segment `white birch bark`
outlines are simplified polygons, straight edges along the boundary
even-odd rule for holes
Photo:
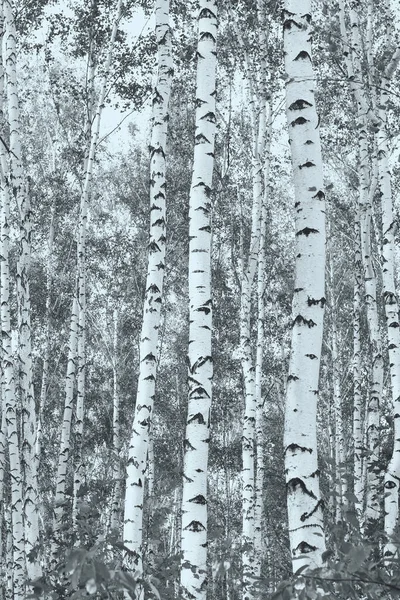
[[[241,267],[240,330],[240,355],[244,386],[244,409],[242,447],[242,541],[243,546],[242,559],[243,600],[250,600],[254,594],[253,586],[255,579],[256,564],[255,559],[255,524],[256,448],[256,414],[257,410],[255,368],[252,349],[250,324],[252,297],[252,286],[257,269],[260,238],[260,218],[263,188],[263,172],[262,159],[265,142],[266,112],[265,99],[257,94],[257,83],[245,43],[240,33],[240,25],[235,24],[237,38],[244,54],[245,72],[249,93],[249,106],[252,128],[252,196],[251,235],[247,261],[245,261],[242,242],[240,259]],[[260,7],[258,7],[258,16],[260,19]],[[263,40],[263,34],[261,34],[260,46]],[[264,78],[266,76],[264,61]]]
[[[375,524],[380,514],[379,491],[380,482],[376,466],[379,441],[378,433],[379,427],[379,407],[383,382],[383,364],[377,307],[376,288],[376,274],[372,263],[371,248],[371,207],[375,184],[370,175],[371,167],[369,157],[368,132],[368,100],[364,83],[361,59],[363,51],[357,10],[359,3],[354,0],[349,1],[350,27],[351,35],[347,35],[343,0],[339,0],[341,34],[345,45],[351,50],[345,54],[348,75],[357,109],[359,166],[359,195],[361,250],[364,279],[365,300],[367,308],[367,318],[369,330],[370,350],[372,361],[372,372],[366,420],[367,445],[369,452],[369,458],[367,468],[367,493],[364,524],[368,531]]]
[[[74,484],[73,511],[73,523],[76,531],[79,511],[79,499],[81,492],[84,473],[84,465],[82,453],[83,426],[85,391],[86,359],[86,247],[87,213],[92,184],[94,163],[97,144],[99,137],[100,123],[106,95],[114,45],[118,29],[122,6],[122,0],[117,0],[116,8],[107,57],[105,62],[102,81],[96,110],[92,121],[89,114],[89,122],[91,122],[89,150],[84,160],[85,176],[80,202],[80,212],[77,239],[77,286],[76,299],[78,331],[77,359],[78,363],[77,382],[77,396],[75,430]]]
[[[39,410],[37,420],[37,424],[35,446],[35,460],[37,472],[39,472],[41,451],[42,423],[42,412],[46,404],[48,387],[49,367],[51,340],[51,300],[53,272],[53,254],[54,232],[55,208],[55,202],[53,201],[51,212],[49,229],[46,271],[46,297],[45,320],[46,325],[43,360],[41,388],[40,395]]]
[[[70,332],[68,346],[68,355],[67,370],[65,384],[65,399],[60,438],[60,445],[58,455],[58,462],[56,480],[56,487],[54,503],[53,534],[53,539],[51,547],[51,559],[53,567],[57,562],[57,555],[61,539],[61,532],[65,510],[65,505],[66,499],[65,495],[67,472],[69,463],[70,451],[71,426],[73,409],[73,398],[77,361],[77,344],[78,330],[76,302],[75,299],[70,324]]]
[[[150,164],[150,235],[148,247],[148,267],[140,344],[140,368],[135,410],[128,457],[124,515],[124,544],[132,554],[127,564],[141,574],[143,570],[143,522],[144,482],[155,393],[157,369],[157,347],[159,340],[165,261],[166,223],[166,150],[169,101],[173,69],[171,49],[171,34],[169,20],[169,0],[156,0],[156,35],[158,47],[158,71],[153,92],[153,119]]]
[[[200,0],[198,23],[196,102],[196,125],[193,170],[189,209],[189,346],[188,350],[189,372],[188,382],[189,386],[188,411],[184,447],[184,455],[182,507],[182,554],[181,575],[182,597],[186,600],[202,600],[206,599],[207,579],[207,472],[210,416],[213,368],[211,350],[212,318],[211,279],[211,201],[216,123],[216,61],[217,5],[215,0]]]
[[[6,459],[7,431],[6,417],[2,395],[3,391],[0,387],[1,420],[0,439],[0,572],[6,572],[6,560],[5,544],[3,544],[3,532],[5,532],[4,538],[6,538],[6,524],[4,520],[5,512],[4,499],[5,501],[5,487],[6,483],[5,478],[7,464]],[[0,597],[4,598],[4,591],[2,588],[0,592]],[[0,586],[2,582],[0,578]]]
[[[284,7],[284,43],[286,75],[286,103],[295,192],[296,226],[296,251],[295,288],[292,308],[293,328],[286,401],[284,442],[286,479],[288,495],[289,536],[294,572],[303,566],[312,567],[321,565],[325,544],[322,509],[323,503],[320,495],[317,450],[316,421],[317,399],[319,391],[319,371],[322,342],[325,293],[325,197],[323,189],[323,174],[318,116],[316,112],[314,90],[315,86],[311,55],[311,0],[286,0]]]
[[[395,284],[394,237],[395,221],[393,211],[391,176],[389,161],[390,150],[389,143],[389,133],[387,125],[387,112],[388,108],[390,79],[400,60],[400,50],[398,48],[384,73],[381,84],[381,91],[378,114],[380,123],[377,135],[378,155],[379,186],[381,195],[383,240],[382,249],[382,266],[383,296],[385,309],[388,343],[388,347],[394,423],[394,439],[392,455],[385,474],[384,490],[385,514],[385,533],[389,538],[395,533],[399,515],[400,451],[400,336],[399,307]],[[390,541],[385,545],[385,556],[391,558],[397,551],[397,546]]]
[[[364,404],[362,393],[361,350],[361,335],[360,331],[361,323],[361,297],[363,281],[362,274],[362,264],[359,210],[357,208],[355,220],[355,257],[353,311],[353,380],[354,386],[353,409],[353,446],[354,456],[353,460],[354,468],[354,494],[356,498],[355,507],[357,518],[360,525],[362,524],[364,511],[364,487],[363,468],[364,442],[364,421],[365,415],[363,410]]]
[[[262,393],[262,374],[263,370],[264,332],[265,302],[264,303],[266,260],[265,246],[266,236],[268,191],[270,171],[270,155],[272,126],[271,113],[272,107],[270,99],[266,104],[266,112],[268,116],[268,122],[266,134],[265,157],[263,166],[264,186],[260,217],[260,236],[257,275],[257,344],[255,374],[256,416],[255,430],[256,454],[254,532],[255,530],[254,545],[254,576],[260,580],[263,555],[263,513],[264,495],[263,491],[264,483],[264,458],[263,454],[264,438],[263,424],[264,410],[264,403]]]
[[[113,312],[113,352],[112,359],[113,381],[113,450],[114,456],[113,475],[114,485],[111,510],[111,530],[115,531],[119,531],[120,522],[121,484],[121,466],[120,451],[121,447],[120,432],[120,405],[118,385],[118,378],[117,365],[118,357],[117,353],[118,347],[118,311],[116,308]]]
[[[346,497],[347,489],[347,485],[345,469],[345,450],[342,411],[342,401],[340,381],[341,375],[341,368],[338,350],[336,294],[333,265],[332,249],[330,246],[329,263],[329,280],[330,294],[331,316],[331,349],[332,371],[333,395],[333,402],[335,426],[334,442],[335,476],[336,495],[335,500],[335,515],[337,523],[344,521],[344,509],[347,504]]]
[[[37,476],[35,455],[36,425],[32,364],[30,304],[29,271],[31,252],[31,212],[28,185],[23,173],[18,90],[16,69],[17,67],[16,32],[13,8],[10,0],[3,0],[3,8],[5,31],[5,68],[7,87],[6,91],[8,114],[8,121],[10,128],[9,157],[9,183],[19,211],[19,256],[17,264],[17,284],[19,353],[19,384],[22,406],[22,444],[24,497],[23,501],[25,536],[25,547],[28,579],[34,579],[41,576],[40,560],[32,560],[30,554],[39,542],[38,501]]]
[[[7,439],[9,455],[9,463],[11,487],[11,506],[9,518],[10,527],[9,531],[8,558],[9,584],[11,583],[14,595],[14,600],[22,600],[25,592],[26,565],[25,560],[25,541],[23,515],[24,511],[23,498],[23,481],[20,454],[20,443],[17,422],[16,399],[16,388],[14,376],[14,357],[11,344],[10,287],[9,245],[10,241],[10,183],[12,179],[9,169],[9,158],[7,154],[5,144],[1,143],[0,148],[1,172],[1,193],[2,197],[0,242],[2,259],[0,268],[2,349],[2,387],[3,405],[7,426]],[[11,7],[8,1],[4,0],[1,6],[1,15],[2,35],[6,36],[2,55],[1,76],[2,88],[4,80],[4,73],[12,69],[15,62],[15,33],[13,39],[10,30],[10,23],[12,19]],[[0,101],[3,116],[3,95]],[[12,95],[8,97],[8,102],[15,99]],[[5,30],[5,23],[8,23],[8,31]],[[13,81],[11,81],[11,92],[13,89]],[[13,141],[15,145],[15,135]],[[11,65],[6,64],[10,61]]]

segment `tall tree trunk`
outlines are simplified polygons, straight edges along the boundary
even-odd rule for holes
[[[78,363],[77,382],[77,399],[75,423],[74,489],[73,504],[73,522],[75,530],[77,529],[79,512],[79,499],[82,493],[82,488],[84,473],[84,464],[82,450],[85,391],[86,359],[86,247],[87,209],[91,191],[95,156],[99,135],[101,118],[105,100],[114,46],[121,14],[122,0],[117,0],[116,8],[107,57],[105,63],[99,97],[95,113],[92,120],[89,110],[88,120],[91,124],[90,133],[90,143],[89,150],[84,160],[85,176],[80,202],[80,213],[77,237],[77,288],[74,305],[76,313],[71,316],[78,324],[77,359]]]
[[[143,574],[143,522],[144,482],[155,393],[157,370],[157,349],[159,335],[165,264],[166,220],[166,150],[169,100],[173,70],[171,47],[171,34],[169,20],[169,0],[156,0],[156,35],[158,47],[158,70],[155,87],[153,91],[153,120],[150,162],[150,235],[148,247],[148,263],[140,345],[140,368],[135,411],[130,442],[127,471],[124,516],[124,544],[131,552],[133,557],[129,559],[129,566]]]
[[[51,546],[51,563],[53,567],[58,563],[58,552],[61,540],[63,520],[65,513],[65,505],[66,499],[65,494],[67,473],[70,455],[70,438],[73,407],[73,397],[77,363],[77,348],[78,328],[76,300],[75,298],[73,306],[70,324],[70,331],[68,347],[68,354],[67,371],[65,383],[65,400],[60,438],[60,442],[56,480],[56,487],[54,503],[53,534],[53,540]]]
[[[19,385],[22,408],[22,442],[21,446],[23,462],[23,484],[24,488],[23,501],[25,536],[25,547],[28,579],[35,579],[41,575],[40,561],[32,559],[31,553],[39,543],[38,500],[37,477],[35,454],[36,428],[36,419],[33,382],[31,336],[31,317],[29,271],[31,256],[31,213],[28,184],[23,172],[17,75],[16,36],[15,18],[10,0],[4,0],[3,5],[5,29],[5,69],[7,80],[7,95],[8,121],[10,129],[9,157],[10,161],[9,182],[19,213],[19,257],[17,263],[18,340],[19,346]]]
[[[118,386],[118,372],[117,368],[118,360],[118,310],[114,308],[113,315],[113,350],[112,359],[113,381],[113,450],[114,456],[113,475],[114,485],[111,512],[111,530],[118,532],[120,524],[121,480],[121,463],[120,452],[121,448],[120,431],[120,402]]]
[[[181,576],[182,595],[185,600],[202,600],[206,599],[207,581],[207,476],[209,434],[213,368],[211,352],[212,318],[211,279],[211,201],[216,123],[216,59],[217,7],[216,0],[200,0],[198,24],[196,103],[196,127],[193,170],[189,209],[189,343],[188,351],[189,369],[188,381],[189,385],[188,409],[184,447],[183,489],[182,504],[182,553]]]
[[[382,230],[383,234],[382,261],[383,296],[385,309],[387,332],[394,424],[394,439],[392,455],[385,474],[384,493],[385,503],[385,533],[389,537],[395,533],[399,515],[398,501],[400,477],[400,331],[398,298],[396,292],[394,269],[394,237],[395,221],[393,211],[391,180],[391,175],[389,163],[389,133],[387,123],[387,113],[390,96],[389,86],[391,77],[400,60],[400,49],[397,49],[382,78],[379,111],[380,127],[377,135],[379,182],[382,211]],[[396,553],[397,549],[396,545],[389,541],[385,548],[385,556],[390,557]]]
[[[256,417],[255,428],[256,455],[255,475],[255,504],[254,527],[255,534],[254,543],[254,573],[257,579],[260,580],[263,555],[263,513],[264,495],[263,491],[264,481],[264,457],[263,453],[264,441],[263,421],[264,417],[264,403],[262,393],[262,374],[263,370],[264,334],[265,301],[264,303],[266,261],[265,244],[267,220],[267,206],[270,169],[271,134],[272,130],[271,101],[265,99],[266,108],[265,110],[268,115],[268,121],[266,135],[265,155],[263,167],[264,175],[264,186],[262,198],[260,217],[260,236],[257,271],[257,342],[255,374]]]
[[[314,89],[314,76],[311,58],[311,0],[286,0],[284,8],[284,44],[287,79],[286,86],[286,102],[295,194],[296,222],[296,248],[295,285],[292,309],[293,328],[286,401],[284,443],[290,544],[294,572],[304,566],[312,567],[321,565],[325,544],[317,453],[316,413],[319,388],[319,371],[322,342],[325,299],[325,197],[323,190],[323,175],[318,116],[316,112]]]
[[[11,543],[10,552],[12,556],[12,563],[7,559],[9,569],[12,575],[9,580],[12,584],[14,595],[14,600],[20,600],[24,597],[26,572],[25,552],[23,488],[23,480],[20,456],[20,444],[17,421],[16,398],[16,388],[14,376],[14,358],[11,341],[12,337],[10,307],[10,261],[9,263],[11,177],[16,177],[15,183],[17,193],[21,185],[22,175],[20,171],[10,173],[9,160],[4,143],[0,145],[2,202],[1,213],[1,237],[0,241],[1,249],[1,318],[2,340],[2,386],[3,408],[5,414],[7,426],[7,438],[9,454],[11,489]],[[7,99],[9,104],[15,100],[16,93],[15,68],[15,30],[13,26],[12,8],[8,0],[4,0],[2,4],[1,21],[3,38],[5,35],[4,51],[6,55],[2,57],[1,72],[1,82],[4,89],[4,71],[10,76],[10,91]],[[12,135],[12,142],[15,150],[19,140],[18,136]],[[1,109],[4,117],[3,100],[3,95],[0,100]],[[13,161],[13,169],[19,164]],[[9,106],[9,121],[11,109]],[[6,67],[3,72],[3,63]]]
[[[356,207],[355,226],[354,234],[355,242],[355,257],[353,311],[353,380],[354,384],[353,415],[354,482],[355,508],[359,525],[363,524],[364,504],[364,492],[363,464],[365,451],[364,442],[364,424],[365,414],[362,393],[361,350],[361,296],[363,283],[359,210]]]
[[[35,460],[37,472],[39,472],[40,464],[41,447],[42,425],[42,413],[46,405],[47,399],[49,368],[51,341],[51,301],[52,291],[53,269],[53,253],[55,210],[55,201],[53,200],[51,211],[49,230],[47,259],[46,270],[46,288],[45,329],[44,353],[43,357],[42,376],[39,407],[37,422],[36,438],[35,443]]]
[[[350,36],[347,35],[344,5],[343,0],[339,0],[341,34],[346,50],[345,55],[347,71],[357,111],[358,146],[359,160],[359,196],[361,252],[364,275],[364,285],[372,364],[372,374],[366,421],[367,442],[369,453],[367,472],[368,483],[364,525],[369,529],[375,526],[380,513],[379,498],[379,480],[376,454],[379,443],[378,433],[379,425],[379,408],[383,382],[383,364],[377,307],[376,288],[376,274],[372,263],[371,248],[371,228],[372,200],[375,189],[375,183],[370,176],[371,169],[368,138],[368,101],[361,60],[363,53],[358,13],[359,3],[355,0],[349,1],[350,31]]]

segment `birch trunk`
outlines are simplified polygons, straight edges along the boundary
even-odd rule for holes
[[[399,507],[398,503],[400,475],[400,331],[398,298],[396,292],[395,278],[394,249],[395,242],[394,237],[395,221],[393,211],[391,176],[389,161],[390,150],[388,137],[387,114],[389,99],[389,91],[390,79],[400,59],[400,48],[395,53],[384,74],[381,85],[381,93],[378,113],[380,124],[377,136],[378,153],[379,186],[381,195],[383,240],[382,249],[382,265],[383,295],[386,319],[391,386],[393,405],[394,427],[394,441],[392,455],[385,474],[384,493],[385,505],[385,533],[389,538],[395,533],[399,515]],[[385,556],[391,558],[397,551],[397,546],[390,541],[385,545]]]
[[[189,209],[189,346],[188,350],[189,370],[188,382],[189,386],[188,411],[184,447],[184,455],[182,509],[182,553],[181,576],[182,595],[185,600],[202,600],[206,599],[207,581],[207,478],[208,452],[213,367],[211,352],[212,318],[211,279],[211,201],[216,123],[215,107],[216,84],[216,61],[217,5],[215,0],[200,0],[198,23],[196,102],[196,125],[193,170]]]
[[[367,444],[369,452],[369,458],[367,468],[367,493],[364,525],[369,529],[375,526],[380,513],[379,498],[379,479],[377,465],[377,452],[379,444],[378,432],[379,426],[379,407],[383,382],[383,367],[376,294],[376,276],[371,257],[371,208],[375,185],[370,176],[371,167],[369,157],[368,132],[368,99],[366,94],[361,59],[363,52],[357,8],[359,3],[354,0],[349,1],[351,34],[349,39],[346,29],[344,5],[343,0],[339,0],[341,34],[346,47],[352,50],[345,54],[348,75],[357,110],[359,166],[359,197],[361,248],[362,263],[364,272],[364,285],[372,364],[372,378],[366,420]]]
[[[121,480],[121,465],[120,452],[121,448],[120,433],[120,404],[118,388],[117,358],[118,336],[118,310],[115,309],[113,315],[113,355],[112,359],[113,379],[113,447],[114,459],[113,474],[114,486],[111,510],[111,530],[118,532],[120,524]]]
[[[257,275],[257,302],[258,306],[257,325],[257,344],[255,374],[256,416],[255,430],[256,452],[255,516],[254,559],[255,564],[254,573],[256,578],[260,580],[263,555],[263,512],[264,496],[263,492],[264,482],[264,458],[263,454],[264,438],[263,428],[264,404],[262,393],[262,382],[264,339],[264,328],[265,306],[264,300],[266,261],[265,246],[267,219],[267,191],[269,182],[270,166],[270,155],[272,124],[271,115],[272,106],[270,101],[265,101],[268,115],[268,124],[266,134],[265,158],[263,167],[264,175],[264,189],[262,200],[260,218],[260,236]]]
[[[78,324],[77,358],[78,362],[77,385],[77,398],[75,428],[74,494],[73,501],[73,519],[74,529],[77,531],[79,511],[79,498],[82,492],[82,485],[84,473],[84,465],[82,453],[83,426],[85,391],[86,357],[86,245],[87,213],[92,184],[94,163],[99,134],[101,118],[106,95],[114,44],[118,29],[122,6],[122,0],[117,0],[116,8],[107,57],[105,62],[102,82],[97,106],[93,119],[87,119],[91,123],[90,134],[90,143],[89,150],[84,160],[85,176],[80,202],[80,212],[77,239],[77,291],[74,303],[75,313],[72,317]]]
[[[153,91],[153,121],[150,162],[150,235],[148,247],[148,267],[140,344],[140,368],[135,410],[130,442],[127,470],[124,517],[124,544],[133,555],[129,560],[129,567],[143,574],[143,522],[144,482],[155,393],[157,370],[157,352],[160,325],[165,263],[166,220],[166,150],[169,101],[173,68],[171,50],[171,34],[169,20],[169,0],[156,0],[156,35],[158,47],[158,70],[155,87]]]
[[[16,32],[13,8],[10,0],[4,0],[3,4],[5,31],[5,70],[7,81],[7,94],[8,120],[10,131],[9,156],[9,186],[12,182],[12,193],[16,201],[19,214],[19,256],[17,264],[17,285],[19,352],[19,384],[22,407],[22,438],[23,478],[24,496],[23,501],[27,572],[29,579],[35,579],[41,576],[40,560],[32,560],[30,554],[39,543],[38,498],[36,461],[36,420],[33,381],[32,363],[29,271],[31,255],[31,212],[28,185],[23,173],[18,90],[17,85],[17,75]]]
[[[53,540],[51,546],[51,563],[53,567],[57,564],[59,547],[62,540],[61,535],[62,526],[65,513],[65,506],[66,500],[65,493],[67,473],[69,463],[70,451],[70,438],[73,407],[73,398],[77,361],[77,345],[78,329],[76,299],[74,301],[70,325],[70,331],[68,349],[68,354],[67,371],[65,385],[65,400],[61,430],[56,481],[56,487],[54,505],[53,532]]]
[[[286,479],[288,495],[289,536],[294,572],[303,566],[312,567],[321,565],[325,544],[322,509],[323,505],[320,493],[317,451],[316,414],[319,389],[319,371],[322,342],[325,299],[325,196],[323,190],[323,175],[318,116],[315,109],[314,78],[311,56],[311,0],[286,0],[284,10],[284,44],[287,79],[286,84],[286,103],[295,193],[296,223],[296,253],[295,286],[292,310],[293,328],[286,401],[284,442]]]
[[[46,404],[47,398],[49,370],[51,327],[51,300],[52,290],[53,268],[53,253],[54,231],[55,209],[55,202],[53,201],[51,212],[48,242],[48,248],[46,270],[46,301],[45,318],[46,326],[44,354],[43,359],[42,376],[40,398],[35,444],[36,468],[38,473],[40,466],[41,445],[42,425],[42,412]]]
[[[355,229],[355,273],[353,305],[353,377],[354,387],[353,420],[354,478],[354,494],[356,498],[355,507],[357,518],[360,525],[362,524],[364,511],[364,487],[363,468],[364,442],[363,427],[365,415],[363,413],[364,404],[361,390],[362,384],[361,361],[361,336],[360,332],[361,322],[361,303],[362,279],[362,266],[359,210],[356,208]]]
[[[1,193],[2,197],[1,218],[1,234],[0,238],[1,250],[1,318],[2,340],[2,387],[3,405],[7,426],[7,439],[9,454],[9,466],[11,485],[10,536],[9,549],[7,557],[9,577],[8,582],[12,584],[14,600],[20,600],[24,597],[26,572],[25,552],[23,488],[23,480],[20,456],[20,445],[17,422],[16,399],[16,388],[14,376],[14,359],[11,342],[10,289],[10,272],[9,255],[10,233],[10,183],[9,158],[6,153],[5,145],[3,142],[0,147],[1,173]],[[13,33],[13,20],[11,8],[8,0],[4,0],[1,6],[1,21],[3,38],[5,35],[4,52],[2,56],[1,75],[2,89],[4,85],[4,72],[11,75],[8,103],[15,99],[15,79],[11,78],[15,63],[15,30]],[[17,171],[16,176],[17,189],[21,182],[21,173]],[[3,94],[0,100],[1,110],[4,117],[3,100]],[[13,145],[20,138],[13,136]]]

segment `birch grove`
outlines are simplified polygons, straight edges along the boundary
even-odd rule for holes
[[[0,318],[1,322],[0,537],[0,600],[107,598],[213,600],[297,600],[335,598],[350,600],[394,600],[399,596],[400,364],[399,292],[400,10],[392,0],[276,1],[260,0],[173,2],[166,0],[75,0],[69,3],[0,1]]]

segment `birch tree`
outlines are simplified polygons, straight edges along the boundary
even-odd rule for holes
[[[286,79],[286,106],[295,193],[296,227],[296,248],[295,285],[292,309],[293,328],[286,401],[284,442],[290,545],[294,572],[304,566],[312,567],[321,565],[325,545],[317,454],[316,417],[325,299],[325,195],[323,189],[322,162],[318,118],[315,105],[314,78],[311,55],[311,4],[309,0],[286,0],[284,7],[284,42]]]
[[[140,368],[135,410],[129,449],[126,484],[124,516],[124,545],[133,553],[133,559],[128,561],[141,575],[143,570],[143,521],[144,483],[154,402],[157,371],[157,350],[159,335],[165,263],[166,221],[166,153],[168,114],[168,109],[173,69],[171,46],[171,34],[169,20],[169,0],[157,0],[155,5],[156,15],[156,35],[158,47],[158,70],[153,95],[153,120],[150,163],[150,237],[148,247],[148,267],[140,344]]]
[[[394,238],[395,220],[393,212],[391,173],[389,162],[390,149],[389,144],[389,133],[387,125],[387,117],[390,87],[390,80],[400,61],[400,48],[397,48],[383,74],[382,81],[378,115],[379,119],[379,128],[377,132],[379,185],[381,195],[383,240],[382,249],[382,265],[383,297],[385,310],[388,340],[388,347],[393,408],[394,426],[394,439],[392,455],[385,474],[385,532],[389,538],[395,533],[399,515],[399,502],[398,497],[400,477],[400,336],[399,307],[395,281]],[[396,553],[396,547],[390,540],[385,549],[385,555],[390,557]]]
[[[77,312],[71,316],[78,324],[77,360],[78,364],[77,381],[77,397],[75,427],[74,497],[73,504],[73,519],[75,530],[77,527],[78,507],[84,471],[82,450],[83,425],[85,390],[86,368],[86,248],[87,214],[92,185],[94,163],[100,128],[101,118],[108,86],[114,44],[116,39],[122,7],[122,0],[117,0],[108,51],[105,63],[98,101],[92,120],[89,113],[88,119],[91,124],[89,149],[84,161],[85,173],[84,183],[80,200],[80,212],[77,239],[77,282],[76,301],[73,306]]]
[[[216,0],[200,0],[198,18],[195,142],[192,181],[189,204],[189,342],[188,352],[189,372],[188,378],[189,392],[184,451],[182,510],[182,546],[181,583],[183,596],[186,600],[205,599],[207,586],[207,469],[213,368],[211,350],[212,316],[211,281],[211,201],[216,123],[216,61],[217,5]]]

